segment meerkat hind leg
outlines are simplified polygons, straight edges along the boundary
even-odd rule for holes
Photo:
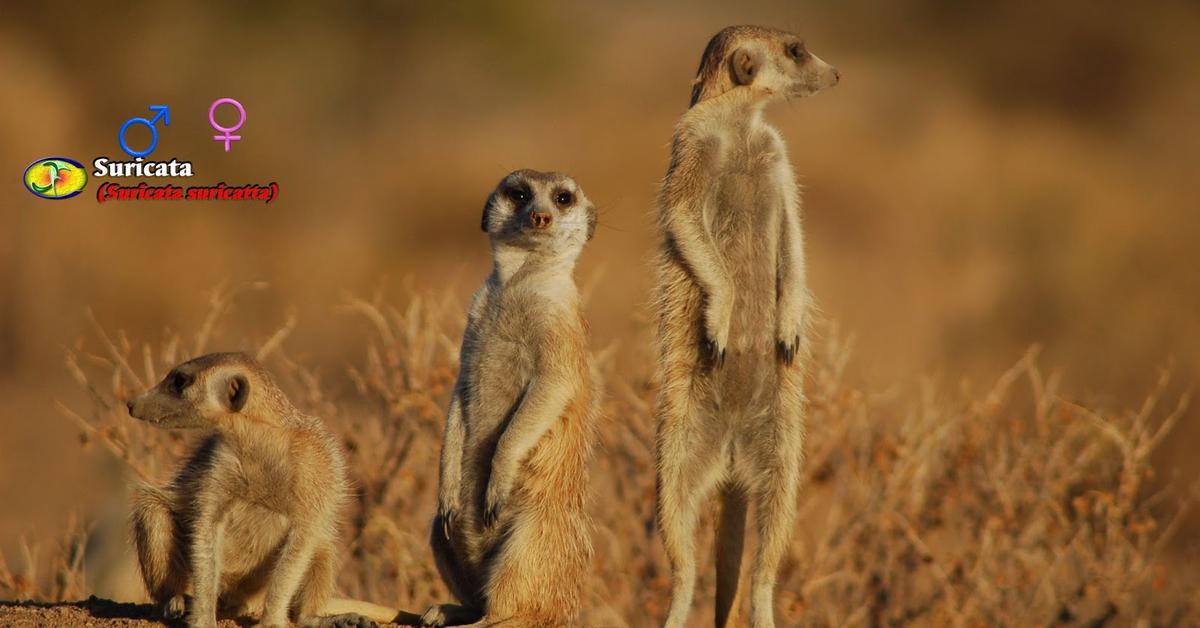
[[[179,545],[175,527],[175,519],[170,508],[170,495],[165,491],[156,487],[142,486],[135,493],[133,512],[133,536],[144,582],[148,593],[166,619],[179,619],[185,615],[187,605],[184,593],[186,582],[187,564],[184,548]]]
[[[339,600],[331,600],[330,596],[335,586],[336,572],[335,548],[332,543],[326,542],[321,544],[314,553],[293,602],[294,613],[298,616],[297,624],[302,628],[373,628],[378,625],[375,620],[362,614],[344,609]]]
[[[774,626],[774,591],[780,564],[789,544],[796,516],[796,504],[800,481],[800,433],[786,434],[776,441],[771,460],[762,475],[762,482],[755,492],[755,518],[758,540],[751,585],[751,625],[755,628],[769,628]]]
[[[672,590],[670,608],[665,625],[669,628],[682,628],[686,624],[694,594],[696,575],[696,536],[701,510],[724,471],[724,456],[710,454],[716,447],[695,446],[679,434],[674,434],[671,438],[663,439],[659,473],[659,518],[663,543],[670,562],[672,574]],[[683,422],[674,421],[676,428],[687,424]],[[696,451],[709,453],[709,455],[692,455]]]
[[[292,612],[303,621],[320,613],[329,599],[335,586],[336,572],[336,564],[335,551],[331,543],[321,543],[313,554],[292,602]]]
[[[481,620],[483,603],[480,593],[480,586],[472,577],[469,570],[460,561],[453,542],[446,538],[440,515],[434,518],[431,533],[431,545],[437,569],[454,597],[467,604],[440,604],[431,606],[427,611],[410,624],[418,626],[446,626],[467,624]]]
[[[443,528],[442,516],[438,515],[434,520],[432,527],[430,541],[436,567],[453,596],[466,606],[483,606],[480,583],[473,577],[473,571],[460,561],[454,542],[446,538]]]

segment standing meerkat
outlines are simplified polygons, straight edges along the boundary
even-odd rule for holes
[[[218,609],[236,614],[264,592],[260,626],[287,626],[291,615],[303,626],[363,626],[396,618],[397,611],[362,602],[330,599],[338,566],[336,549],[338,518],[349,492],[345,465],[339,445],[319,419],[300,413],[276,386],[265,369],[242,353],[208,354],[178,365],[157,385],[126,404],[132,417],[162,428],[195,428],[211,430],[166,486],[139,486],[133,499],[133,535],[146,589],[168,619],[185,615],[184,595],[190,586],[192,600],[186,623],[191,627],[216,627]]]
[[[794,524],[804,433],[803,365],[806,361],[809,294],[806,286],[799,192],[781,135],[762,118],[767,103],[809,95],[839,82],[838,71],[809,52],[798,36],[779,30],[737,25],[718,32],[706,46],[693,88],[690,107],[675,129],[671,160],[658,202],[662,243],[656,264],[660,393],[657,402],[658,519],[672,570],[672,598],[666,626],[683,627],[692,602],[696,575],[695,540],[701,509],[714,490],[720,490],[721,511],[717,537],[716,625],[734,624],[747,503],[754,503],[758,541],[751,579],[751,626],[774,627],[773,600],[778,568]]]
[[[568,625],[579,611],[581,589],[592,554],[589,520],[585,512],[587,466],[592,447],[597,388],[588,348],[588,331],[573,273],[578,256],[594,231],[597,212],[573,179],[562,174],[520,170],[507,175],[487,199],[480,227],[490,235],[495,269],[472,299],[460,354],[460,371],[449,408],[440,465],[439,511],[433,522],[431,544],[440,573],[460,604],[433,605],[419,621],[424,626],[501,623],[525,627]]]

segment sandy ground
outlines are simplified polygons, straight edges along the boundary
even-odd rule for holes
[[[123,604],[93,597],[79,602],[48,603],[34,602],[0,602],[0,625],[21,627],[62,626],[72,627],[80,626],[145,627],[160,627],[164,624],[154,618],[151,605]],[[233,627],[239,625],[232,621],[221,621],[221,627]]]
[[[153,607],[145,604],[118,603],[98,598],[92,597],[84,601],[55,603],[29,602],[0,602],[0,625],[18,627],[93,627],[98,626],[118,628],[160,628],[167,624],[156,618]],[[250,620],[239,622],[223,619],[220,623],[221,628],[232,628],[252,624]]]
[[[66,628],[89,627],[118,628],[160,628],[165,625],[182,626],[182,622],[167,623],[157,618],[153,606],[144,604],[118,603],[94,597],[82,601],[53,603],[0,601],[0,626],[18,628],[43,627]],[[223,619],[219,621],[219,628],[236,628],[255,625],[253,618],[242,618],[237,620]]]

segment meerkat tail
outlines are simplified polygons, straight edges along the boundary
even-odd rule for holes
[[[420,615],[381,605],[359,600],[340,598],[331,598],[321,607],[320,616],[330,616],[355,613],[381,623],[393,623],[401,625],[416,625],[420,619]]]

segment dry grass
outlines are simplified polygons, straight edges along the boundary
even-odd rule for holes
[[[1164,550],[1191,501],[1184,490],[1155,480],[1149,457],[1182,415],[1187,399],[1171,404],[1162,399],[1166,375],[1141,408],[1123,414],[1085,407],[1064,397],[1057,377],[1043,373],[1033,350],[982,394],[924,384],[915,393],[863,391],[851,382],[851,343],[831,328],[819,344],[811,379],[807,477],[795,539],[779,580],[778,613],[784,625],[876,625],[887,624],[1022,625],[1122,623],[1178,624],[1200,622],[1194,591],[1198,581]],[[346,559],[340,582],[344,593],[414,610],[446,597],[425,541],[435,505],[440,428],[454,374],[464,305],[443,294],[413,293],[402,307],[388,306],[381,297],[345,299],[343,317],[332,322],[367,334],[360,361],[328,375],[287,355],[292,319],[253,347],[300,406],[320,415],[342,436],[359,490],[345,529]],[[646,347],[641,371],[621,372],[606,362],[607,391],[600,450],[593,467],[596,559],[585,618],[588,624],[646,626],[661,622],[668,598],[668,570],[653,528],[653,386]],[[67,366],[92,399],[89,408],[60,408],[80,428],[84,444],[102,446],[123,463],[129,477],[164,478],[191,438],[148,428],[127,419],[122,402],[159,378],[175,362],[210,349],[230,326],[228,312],[239,291],[262,288],[249,285],[213,293],[210,312],[194,335],[171,334],[162,343],[143,343],[95,326],[95,352],[78,347],[67,353]],[[61,542],[25,543],[14,567],[0,558],[0,598],[74,599],[87,595],[85,541],[91,529],[70,521]],[[712,611],[712,567],[702,573],[695,622],[707,624]]]

